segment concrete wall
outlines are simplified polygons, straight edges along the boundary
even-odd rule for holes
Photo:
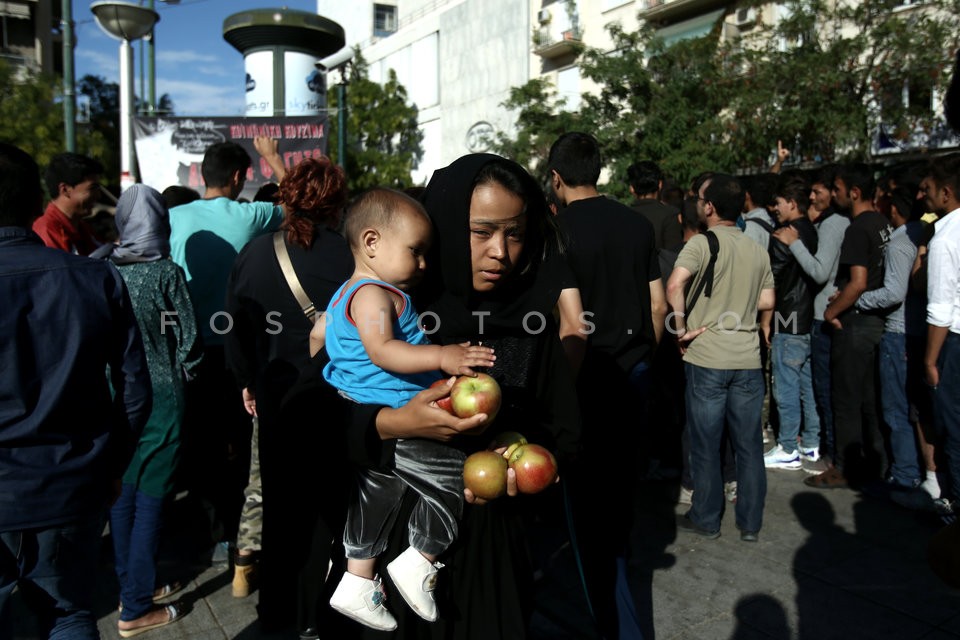
[[[347,32],[347,41],[364,43],[363,54],[370,66],[370,80],[385,82],[392,68],[419,110],[419,122],[424,135],[424,156],[413,178],[418,182],[426,182],[434,171],[470,151],[469,141],[478,151],[476,131],[484,129],[487,122],[495,132],[511,127],[513,119],[500,105],[507,97],[510,88],[524,83],[529,77],[530,18],[528,0],[399,0],[397,4],[401,28],[394,34],[371,42],[373,13],[373,2],[340,3],[329,0],[318,0],[318,12],[341,23]]]
[[[347,46],[353,46],[368,41],[373,35],[373,0],[317,0],[317,14],[326,18],[333,20],[341,25],[344,29]]]
[[[496,132],[512,129],[513,117],[500,104],[508,97],[510,88],[521,85],[529,79],[530,22],[527,0],[486,0],[463,3],[441,15],[440,36],[440,81],[443,113],[442,126],[442,160],[449,162],[470,151],[467,136],[470,129],[479,123],[489,123]]]

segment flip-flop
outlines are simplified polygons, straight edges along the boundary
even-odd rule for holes
[[[167,625],[177,620],[181,617],[182,613],[176,605],[171,604],[163,607],[167,614],[167,620],[153,624],[141,626],[129,629],[122,629],[118,628],[119,635],[123,638],[133,637],[147,631]]]
[[[185,585],[179,581],[174,581],[174,582],[163,585],[154,590],[152,597],[153,602],[158,602],[167,598],[181,591]],[[118,607],[119,613],[123,611],[122,601]]]
[[[157,588],[154,592],[152,598],[153,602],[158,602],[167,598],[179,592],[184,588],[184,584],[179,581],[175,581],[163,585]]]

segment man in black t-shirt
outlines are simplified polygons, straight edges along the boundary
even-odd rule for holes
[[[630,637],[630,630],[618,628],[616,587],[617,558],[625,558],[640,444],[647,429],[646,402],[650,375],[649,366],[664,324],[666,305],[651,222],[625,205],[599,195],[596,184],[602,168],[598,142],[589,134],[573,132],[561,136],[551,147],[548,163],[552,188],[562,208],[557,219],[569,242],[568,258],[578,286],[589,326],[593,329],[588,338],[587,349],[577,382],[583,425],[579,475],[571,481],[577,535],[581,550],[585,577],[595,615],[603,637]],[[623,502],[620,509],[609,510],[595,498],[614,486]]]
[[[659,197],[663,184],[663,173],[654,161],[645,160],[631,165],[627,171],[630,192],[635,199],[631,206],[635,211],[643,216],[653,225],[656,249],[660,251],[666,248],[672,248],[682,243],[683,229],[678,219],[679,210],[661,202]]]
[[[878,351],[884,325],[884,315],[858,311],[854,305],[862,293],[882,287],[884,274],[884,249],[892,231],[887,218],[873,209],[874,180],[872,172],[865,164],[853,164],[842,167],[836,176],[833,191],[838,205],[850,211],[852,221],[845,233],[841,249],[836,283],[838,293],[824,312],[824,322],[832,325],[834,331],[831,353],[831,376],[836,449],[833,469],[804,480],[809,486],[824,488],[843,487],[880,479],[886,470],[887,458],[879,424],[876,390]]]

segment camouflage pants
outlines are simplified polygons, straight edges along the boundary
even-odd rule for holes
[[[259,437],[259,420],[254,416],[251,440],[251,457],[248,483],[244,491],[245,499],[240,518],[237,540],[237,550],[257,551],[261,550],[262,524],[262,492],[258,443]]]

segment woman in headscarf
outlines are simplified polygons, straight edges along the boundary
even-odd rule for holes
[[[182,269],[170,260],[168,209],[161,194],[148,186],[137,184],[124,191],[117,204],[115,218],[119,243],[104,247],[101,252],[116,265],[127,286],[142,336],[153,390],[153,402],[151,414],[136,446],[133,457],[123,477],[121,494],[110,513],[111,534],[114,542],[116,570],[120,587],[121,612],[118,627],[122,638],[173,622],[180,614],[176,606],[157,607],[154,603],[180,589],[180,584],[156,586],[156,560],[164,501],[174,490],[174,476],[180,456],[181,430],[185,404],[184,393],[185,376],[194,371],[202,356],[195,315]]]
[[[477,433],[477,420],[456,420],[434,405],[447,389],[427,389],[400,410],[356,404],[349,421],[351,454],[368,465],[390,466],[393,438],[426,437],[448,441],[468,453],[487,448],[499,432],[516,431],[556,452],[562,478],[578,448],[580,424],[573,375],[564,354],[552,314],[562,290],[569,287],[570,277],[561,258],[561,244],[540,188],[521,166],[493,154],[472,154],[435,173],[423,198],[436,230],[427,263],[427,278],[416,298],[427,329],[435,343],[481,342],[494,348],[498,359],[488,372],[500,383],[504,399],[496,420],[484,433]],[[482,505],[468,490],[460,537],[443,557],[435,594],[441,619],[427,624],[404,606],[393,607],[399,625],[394,638],[494,639],[526,637],[533,608],[533,563],[526,531],[531,514],[547,510],[547,517],[559,521],[559,486],[534,496],[504,497]],[[408,545],[406,501],[396,522],[383,563],[388,563]],[[396,593],[385,575],[388,594]],[[516,494],[511,471],[511,496]]]
[[[332,412],[341,406],[333,390],[322,383],[320,363],[310,360],[309,334],[313,326],[291,289],[278,260],[272,233],[251,240],[236,258],[228,281],[226,307],[235,325],[225,337],[226,358],[239,384],[237,398],[256,419],[254,435],[262,493],[262,534],[260,554],[259,620],[264,633],[296,624],[302,638],[317,637],[318,631],[338,623],[322,591],[333,539],[341,539],[348,479],[337,460],[339,451],[332,438],[343,418]],[[280,182],[277,200],[286,214],[279,233],[299,283],[316,309],[325,309],[331,297],[353,271],[353,259],[346,241],[337,231],[348,195],[344,171],[325,158],[307,158],[290,169]],[[318,385],[300,394],[291,393],[299,380],[312,378]],[[241,521],[241,535],[247,526]]]

